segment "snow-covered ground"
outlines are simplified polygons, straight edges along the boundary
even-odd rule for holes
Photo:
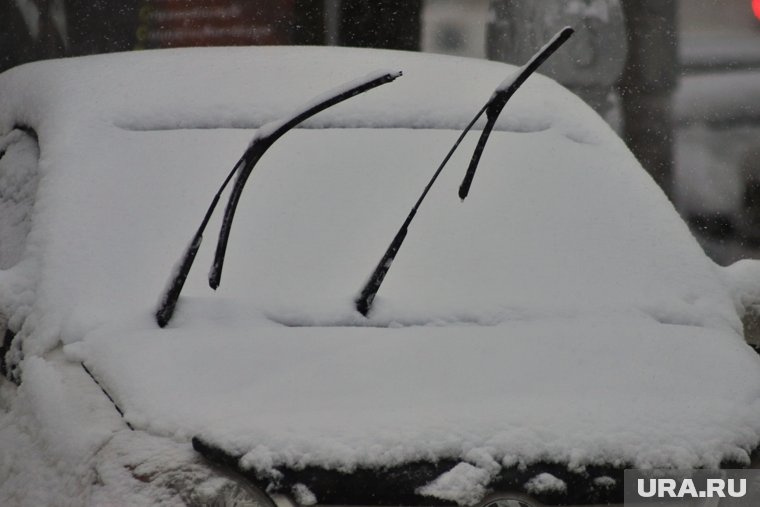
[[[468,200],[462,204],[455,193],[475,144],[474,135],[463,143],[422,207],[367,320],[354,310],[353,299],[458,132],[515,68],[498,63],[428,55],[329,48],[228,48],[150,52],[37,63],[0,75],[0,137],[18,161],[36,150],[11,148],[14,125],[33,127],[39,139],[39,165],[28,174],[33,200],[18,190],[27,228],[11,228],[19,243],[0,273],[0,311],[23,342],[23,384],[17,389],[5,385],[0,440],[11,459],[0,470],[0,499],[25,497],[24,477],[44,469],[49,491],[83,504],[112,493],[105,479],[72,495],[82,480],[91,485],[93,470],[125,468],[105,450],[119,440],[136,461],[117,419],[76,434],[91,423],[86,405],[104,399],[96,389],[72,404],[59,402],[79,390],[59,378],[64,367],[84,362],[112,395],[138,433],[161,437],[185,449],[194,434],[242,456],[241,466],[272,474],[279,465],[343,468],[449,458],[468,464],[419,491],[472,500],[485,482],[503,467],[553,460],[575,468],[604,462],[639,466],[716,467],[725,459],[745,464],[760,441],[760,361],[743,342],[739,315],[758,278],[756,266],[742,266],[740,279],[709,261],[663,194],[605,123],[577,98],[545,77],[532,76],[508,105],[486,150]],[[205,283],[219,219],[213,219],[173,321],[165,330],[157,328],[152,314],[172,267],[200,221],[212,195],[258,128],[319,94],[379,68],[403,70],[404,77],[326,111],[280,140],[255,169],[235,217],[221,288],[213,295]],[[56,476],[56,466],[73,452],[84,468]],[[0,179],[18,169],[0,158]],[[542,477],[530,487],[545,487],[549,478]],[[463,477],[462,490],[449,488]]]

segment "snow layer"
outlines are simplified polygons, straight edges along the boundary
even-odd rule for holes
[[[126,333],[95,333],[88,340],[88,364],[97,365],[97,372],[124,405],[130,422],[151,432],[183,439],[197,434],[242,455],[242,465],[266,472],[279,465],[298,467],[315,464],[348,470],[359,464],[386,465],[444,457],[472,460],[472,449],[481,449],[501,466],[547,459],[564,461],[574,468],[593,463],[630,463],[640,467],[718,466],[722,459],[748,460],[748,451],[757,441],[759,362],[735,334],[688,326],[666,326],[647,319],[612,316],[605,318],[547,319],[490,326],[469,325],[386,328],[258,327],[220,322],[187,322],[180,328]]]
[[[310,127],[403,126],[421,128],[463,128],[488,99],[496,87],[515,68],[501,63],[439,55],[317,47],[300,48],[262,47],[258,48],[195,48],[93,56],[30,64],[9,70],[0,81],[0,132],[8,129],[15,123],[32,124],[40,128],[59,129],[63,124],[83,120],[139,130],[203,127],[240,127],[255,128],[281,117],[306,101],[342,84],[381,69],[401,70],[405,77],[356,101],[349,101],[322,114],[306,123]],[[497,126],[501,129],[539,130],[554,126],[569,134],[593,141],[607,132],[578,98],[543,76],[532,76],[530,85],[524,87]],[[573,106],[573,116],[561,114]]]
[[[302,484],[297,484],[292,487],[292,492],[294,500],[296,501],[298,505],[307,506],[313,505],[317,504],[317,499],[313,492],[306,486]]]
[[[749,259],[743,259],[725,268],[725,275],[728,279],[728,283],[735,288],[734,293],[737,305],[741,312],[743,308],[760,305],[760,263]]]
[[[565,482],[549,473],[542,473],[530,479],[525,485],[527,491],[532,494],[538,494],[550,492],[565,492],[567,489],[567,485]]]
[[[31,358],[27,364],[23,383],[19,388],[0,378],[0,505],[18,507],[66,507],[127,505],[137,507],[179,507],[189,505],[211,505],[216,492],[233,486],[228,478],[209,468],[188,442],[180,443],[135,431],[130,431],[96,384],[91,381],[79,364],[66,361],[58,350],[45,359]]]
[[[0,134],[19,123],[35,128],[40,140],[39,178],[29,234],[18,264],[0,273],[0,308],[24,339],[25,369],[43,375],[47,353],[63,342],[70,361],[85,361],[125,410],[127,419],[139,429],[184,441],[197,434],[244,456],[240,464],[267,472],[281,465],[318,465],[346,469],[362,464],[390,465],[418,459],[458,458],[493,474],[503,465],[560,459],[572,466],[605,462],[652,466],[718,466],[725,458],[745,462],[760,439],[760,363],[743,341],[730,277],[707,259],[663,195],[618,138],[582,103],[548,79],[533,75],[505,109],[502,131],[493,133],[467,203],[460,203],[455,193],[474,146],[474,134],[465,141],[423,205],[377,299],[370,320],[354,312],[352,300],[458,132],[441,128],[465,125],[514,67],[494,63],[380,51],[261,48],[170,51],[85,58],[28,65],[0,75]],[[399,68],[405,77],[314,117],[311,128],[289,132],[266,154],[249,181],[237,212],[220,291],[211,295],[204,275],[213,252],[214,233],[208,234],[170,327],[158,330],[151,315],[171,269],[196,228],[216,188],[252,138],[255,130],[207,129],[150,130],[194,126],[260,126],[326,90],[377,68]],[[35,416],[54,428],[43,398]]]
[[[616,312],[638,313],[665,323],[740,328],[726,284],[651,181],[616,140],[609,146],[581,144],[551,130],[536,134],[495,133],[473,187],[473,200],[461,205],[455,193],[475,138],[463,145],[424,204],[378,297],[369,325],[457,322],[496,324],[508,320]],[[353,299],[457,132],[393,129],[293,131],[272,148],[250,179],[233,226],[222,285],[213,301],[198,306],[199,311],[245,309],[286,325],[342,325],[366,323],[353,309]],[[42,269],[34,306],[25,324],[27,354],[47,350],[60,340],[74,342],[99,325],[141,312],[146,322],[172,268],[201,219],[211,196],[250,138],[251,132],[212,130],[141,132],[99,129],[88,132],[92,148],[84,152],[67,150],[58,157],[61,169],[45,175],[39,186],[35,232],[39,234]],[[217,222],[213,220],[183,296],[188,299],[211,296],[203,274],[209,264]],[[174,324],[181,327],[184,314],[182,300]]]
[[[486,470],[473,466],[467,463],[460,463],[451,470],[445,473],[429,484],[419,489],[419,494],[436,498],[455,502],[461,505],[473,505],[485,496],[491,476]]]
[[[33,207],[37,181],[37,163],[39,155],[36,141],[27,134],[19,130],[15,130],[0,138],[0,239],[0,269],[8,269],[21,259],[31,224],[30,214]]]

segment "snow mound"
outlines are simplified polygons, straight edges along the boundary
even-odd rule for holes
[[[298,469],[309,465],[348,471],[358,466],[392,466],[422,460],[465,459],[494,474],[503,466],[537,463],[550,457],[573,468],[602,463],[626,463],[638,467],[717,467],[725,459],[748,464],[749,452],[758,442],[760,361],[733,332],[686,326],[665,325],[639,317],[609,316],[605,318],[549,319],[506,323],[496,326],[453,325],[383,328],[255,326],[255,320],[129,332],[117,329],[90,334],[85,343],[87,362],[125,409],[127,419],[140,429],[181,439],[201,434],[206,441],[242,456],[241,465],[267,474],[282,466]]]
[[[561,493],[567,491],[567,484],[562,480],[549,473],[542,473],[530,479],[524,486],[527,491],[532,494],[538,495],[546,493]]]
[[[429,484],[419,489],[419,494],[444,500],[455,502],[460,505],[473,505],[482,499],[487,491],[487,486],[491,478],[489,472],[466,463],[461,463],[442,475]]]

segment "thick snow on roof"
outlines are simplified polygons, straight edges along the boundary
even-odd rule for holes
[[[388,464],[423,458],[485,456],[501,464],[561,459],[575,465],[608,461],[638,465],[715,466],[725,459],[744,461],[760,439],[760,364],[743,342],[728,279],[702,252],[670,204],[617,137],[586,106],[548,79],[532,76],[503,112],[505,132],[494,132],[466,203],[456,193],[477,136],[467,138],[423,205],[366,321],[354,310],[352,301],[458,132],[415,127],[459,126],[474,114],[513,67],[493,63],[381,51],[263,48],[178,51],[110,56],[29,65],[0,76],[0,126],[23,123],[38,130],[40,143],[39,183],[24,260],[0,274],[17,285],[0,293],[0,306],[15,309],[27,356],[41,354],[63,341],[70,359],[84,360],[116,398],[135,427],[182,438],[197,434],[244,454],[244,465],[266,470],[282,464],[350,467],[360,463]],[[212,196],[255,132],[229,129],[150,130],[180,126],[257,125],[375,67],[403,69],[406,76],[315,117],[311,127],[375,126],[384,128],[299,130],[288,133],[265,155],[249,181],[235,218],[220,290],[214,295],[205,284],[219,219],[213,219],[172,324],[161,331],[151,315],[170,271],[199,223]],[[34,277],[22,277],[24,262],[35,264]]]
[[[347,48],[305,47],[261,47],[257,48],[204,48],[154,51],[85,57],[29,64],[6,72],[0,80],[0,131],[5,131],[15,123],[32,124],[43,130],[48,126],[53,130],[85,119],[134,130],[204,127],[239,127],[256,128],[289,112],[311,98],[339,85],[379,69],[401,70],[406,76],[392,84],[393,89],[379,89],[357,101],[348,102],[322,113],[305,124],[313,127],[402,126],[420,128],[463,128],[486,101],[499,83],[512,73],[514,67],[499,63],[465,58],[377,50],[363,51]],[[604,135],[605,130],[589,109],[580,106],[580,100],[543,76],[532,76],[530,85],[523,88],[497,128],[513,130],[542,130],[553,126],[587,141]],[[574,106],[574,115],[560,113]]]

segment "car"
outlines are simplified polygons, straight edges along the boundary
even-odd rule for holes
[[[674,201],[708,254],[717,262],[726,265],[745,257],[756,258],[760,220],[757,208],[757,167],[760,127],[760,110],[757,106],[759,96],[756,84],[760,76],[760,25],[756,16],[757,2],[736,1],[720,6],[707,3],[682,5],[682,30],[678,48],[681,78],[673,96],[674,142]],[[726,16],[716,16],[717,9]]]
[[[511,65],[465,58],[357,48],[259,47],[178,49],[94,56],[28,64],[0,74],[0,312],[4,332],[0,397],[0,504],[9,505],[492,505],[496,507],[622,504],[624,469],[755,467],[760,431],[760,359],[744,340],[742,316],[760,301],[760,267],[751,260],[722,268],[707,258],[669,201],[614,132],[576,96],[541,74],[529,77],[498,119],[465,202],[457,192],[479,136],[466,135],[421,206],[371,308],[358,312],[355,299],[441,160],[499,84],[516,70]],[[314,97],[380,70],[397,79],[324,110],[283,135],[262,155],[241,195],[228,241],[224,273],[214,293],[202,271],[216,256],[210,236],[200,247],[172,317],[158,324],[156,317],[207,207],[244,152]],[[208,237],[220,224],[221,211],[210,215]]]
[[[750,68],[731,72],[711,72],[684,76],[674,100],[674,111],[678,127],[676,137],[676,188],[675,201],[706,250],[718,263],[729,264],[743,257],[757,257],[757,247],[760,236],[760,218],[757,182],[760,178],[758,166],[760,145],[757,140],[760,133],[760,110],[757,106],[759,96],[756,84],[760,78],[760,70]]]

